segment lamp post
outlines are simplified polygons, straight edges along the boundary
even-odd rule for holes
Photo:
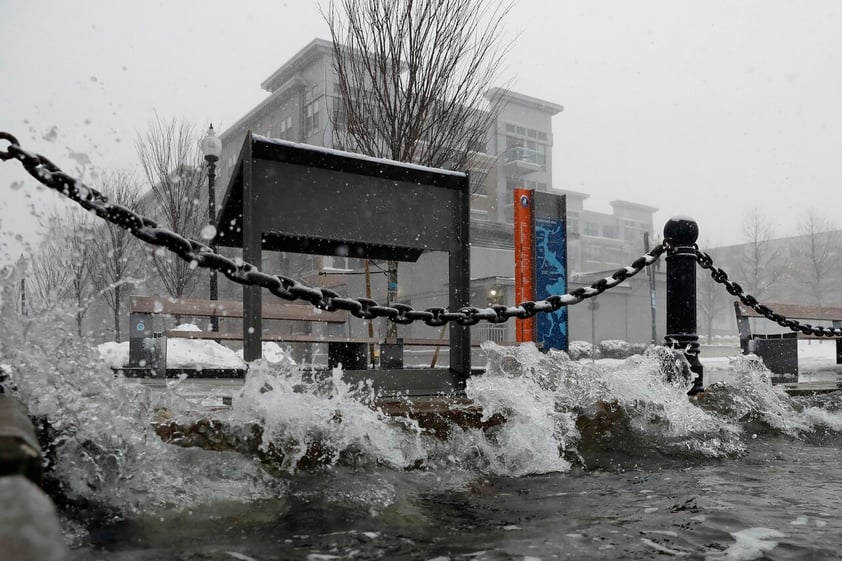
[[[216,175],[215,170],[217,162],[221,153],[221,140],[217,137],[211,123],[206,135],[201,142],[201,150],[207,163],[208,183],[208,217],[209,225],[215,228],[216,224],[215,193],[215,179]],[[217,275],[215,270],[211,269],[209,283],[209,298],[212,302],[217,300]],[[219,331],[218,316],[211,316],[211,330],[215,332]],[[210,248],[214,251],[216,250],[214,239],[216,233],[214,230],[213,237],[209,241]]]

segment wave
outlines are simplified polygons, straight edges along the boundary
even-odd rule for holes
[[[140,384],[115,375],[94,349],[75,335],[66,311],[26,318],[4,312],[7,327],[0,339],[0,361],[32,415],[44,420],[49,478],[66,499],[100,504],[119,513],[191,508],[207,502],[244,502],[283,497],[302,468],[327,470],[342,466],[359,469],[418,470],[509,476],[680,463],[686,464],[742,457],[750,441],[766,438],[789,438],[836,445],[842,443],[842,397],[839,392],[806,398],[791,397],[771,384],[769,373],[755,358],[737,357],[730,363],[728,383],[714,384],[696,398],[686,394],[692,383],[683,364],[667,349],[653,346],[643,355],[620,361],[574,361],[564,352],[543,353],[530,343],[510,348],[486,342],[487,373],[469,379],[465,394],[480,409],[483,423],[471,426],[452,425],[436,434],[410,418],[391,415],[381,407],[371,386],[347,384],[338,368],[317,381],[291,361],[253,363],[232,408],[205,421],[194,405],[169,392],[152,392]],[[215,451],[164,444],[152,424],[155,418],[200,427],[205,442],[217,441]]]

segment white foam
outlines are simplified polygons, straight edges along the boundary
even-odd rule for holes
[[[723,553],[708,557],[708,559],[722,559],[726,561],[749,561],[763,557],[765,553],[770,551],[777,547],[779,543],[778,539],[786,536],[778,530],[768,528],[756,527],[730,533],[735,539],[735,543],[730,546]]]

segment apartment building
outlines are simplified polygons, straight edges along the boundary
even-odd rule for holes
[[[514,255],[512,238],[513,190],[520,187],[567,195],[568,220],[569,270],[571,279],[621,266],[641,255],[644,231],[651,232],[654,208],[626,201],[614,201],[612,214],[602,214],[584,209],[587,194],[554,189],[553,166],[553,117],[564,111],[562,105],[494,86],[485,93],[490,103],[499,103],[500,109],[487,134],[486,143],[478,145],[467,171],[480,180],[474,185],[471,207],[471,234],[472,304],[485,306],[490,302],[513,302]],[[268,96],[219,135],[222,142],[216,200],[221,201],[247,132],[330,148],[338,147],[334,124],[342,121],[331,42],[315,38],[261,83]],[[264,259],[264,270],[292,275],[314,285],[337,288],[344,293],[360,296],[364,294],[361,260],[344,257],[289,254],[270,255]],[[400,264],[398,300],[416,307],[446,306],[446,256],[425,255],[416,263]],[[514,326],[479,326],[472,331],[478,339],[513,340]],[[385,263],[372,263],[371,293],[375,300],[386,300]],[[575,328],[580,312],[574,309],[571,318],[571,337],[591,338],[592,312],[580,322],[582,333]],[[399,327],[406,336],[430,337],[424,325]],[[610,327],[629,323],[629,304],[623,304],[623,319],[600,322]],[[606,329],[604,338],[639,339],[626,328],[620,334]],[[221,286],[222,293],[235,298],[237,286]],[[643,340],[648,340],[649,328],[642,331]]]

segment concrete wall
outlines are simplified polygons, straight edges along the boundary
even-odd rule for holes
[[[7,561],[64,560],[68,556],[56,510],[51,500],[39,487],[41,480],[42,453],[25,406],[18,399],[0,392],[0,558]]]

